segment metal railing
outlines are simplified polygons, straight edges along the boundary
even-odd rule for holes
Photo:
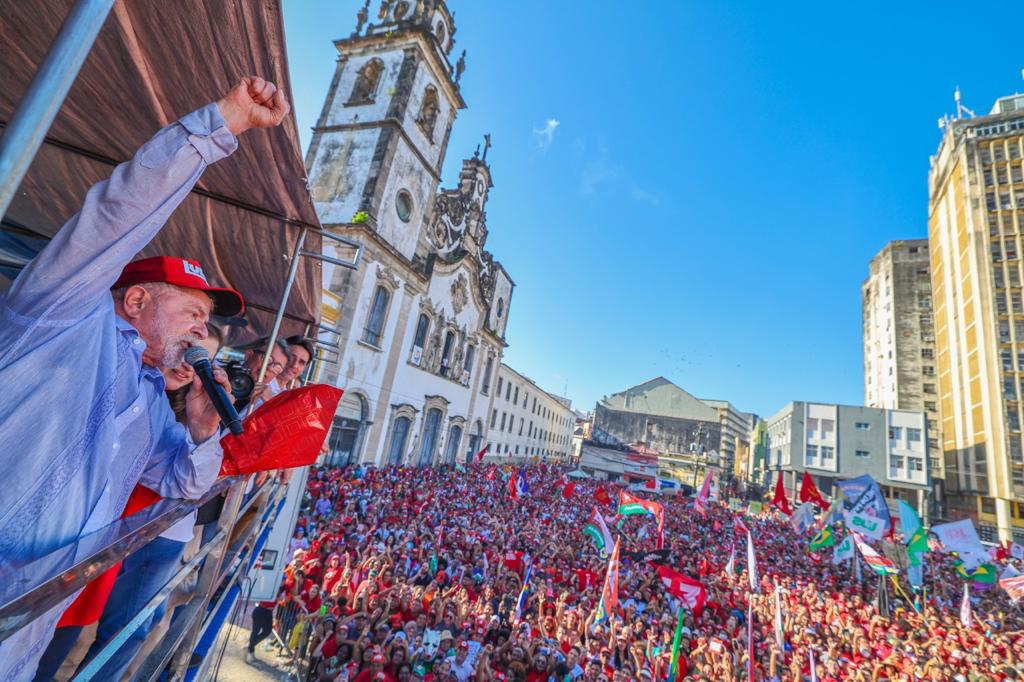
[[[247,476],[221,479],[199,500],[163,500],[134,515],[126,517],[47,556],[17,568],[0,571],[0,641],[69,598],[110,567],[141,548],[204,503],[226,493],[226,502],[216,525],[217,530],[144,607],[72,678],[78,682],[90,680],[139,627],[144,624],[176,588],[198,570],[198,584],[192,599],[179,607],[159,645],[146,657],[134,679],[153,681],[167,669],[175,680],[184,678],[197,643],[207,634],[215,635],[240,594],[239,587],[254,563],[284,502],[285,487],[274,477],[246,495]],[[213,664],[213,657],[205,657],[196,674]]]

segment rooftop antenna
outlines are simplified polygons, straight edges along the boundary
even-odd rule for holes
[[[965,112],[971,118],[975,117],[975,113],[970,109],[962,105],[961,100],[961,93],[958,85],[955,87],[954,98],[956,104],[957,114],[957,121],[963,118]]]

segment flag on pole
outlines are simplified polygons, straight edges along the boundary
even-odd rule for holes
[[[816,552],[835,545],[835,538],[831,527],[826,524],[810,542],[809,549],[812,552]]]
[[[509,495],[514,502],[529,492],[529,487],[524,472],[521,468],[517,475],[510,476],[508,486]]]
[[[489,443],[476,453],[474,460],[476,464],[481,463],[484,457],[489,450]]]
[[[884,576],[879,579],[879,583],[877,591],[875,604],[877,612],[880,617],[888,619],[891,615],[890,601],[886,581]]]
[[[658,531],[657,548],[662,549],[664,540],[664,508],[660,503],[653,501],[649,501],[632,495],[624,490],[621,490],[619,498],[619,505],[617,511],[619,515],[623,517],[631,515],[644,514],[650,514],[654,516],[658,525]]]
[[[735,548],[735,543],[731,547],[729,559],[724,569],[726,574],[731,577],[735,576],[735,561],[736,557]]]
[[[712,480],[714,470],[709,468],[706,475],[700,490],[694,501],[694,509],[703,515],[706,515],[707,506],[709,499]]]
[[[805,502],[800,505],[794,512],[790,519],[790,524],[794,531],[801,534],[805,532],[814,525],[815,520],[813,503]]]
[[[799,493],[799,499],[802,503],[811,502],[820,509],[824,510],[830,507],[817,488],[808,472],[804,470]]]
[[[747,569],[752,593],[760,593],[760,587],[754,546],[751,534],[748,530],[747,535]]]
[[[921,564],[922,558],[929,550],[927,539],[927,534],[917,513],[910,505],[903,500],[899,500],[899,514],[907,552],[910,565],[917,566]]]
[[[971,628],[973,625],[973,616],[969,593],[969,587],[966,582],[964,585],[964,593],[960,611],[960,619],[965,628]]]
[[[810,668],[811,682],[818,682],[818,678],[816,672],[816,665],[814,657],[813,649],[808,649],[809,657],[809,664]]]
[[[784,644],[784,622],[782,614],[781,597],[781,587],[776,583],[774,593],[774,633],[778,650],[781,652],[785,651]]]
[[[612,544],[612,537],[603,517],[597,507],[593,507],[592,513],[583,529],[583,533],[589,537],[593,541],[601,559],[608,559],[608,549]]]
[[[853,557],[855,550],[852,535],[847,535],[839,545],[834,547],[832,564],[838,564]]]
[[[753,604],[752,601],[748,604],[747,633],[747,676],[748,682],[756,682],[754,656],[755,652],[754,648],[753,631]]]
[[[898,571],[894,564],[887,558],[881,555],[869,545],[862,541],[854,534],[854,543],[868,565],[880,575],[896,575]]]
[[[595,490],[594,495],[595,499],[602,504],[607,505],[612,503],[612,500],[608,493],[603,486],[600,486]]]
[[[664,587],[670,595],[681,600],[697,617],[702,613],[706,600],[706,589],[702,583],[661,564],[654,564],[655,568]]]
[[[786,493],[783,481],[783,473],[780,469],[773,499],[770,504],[787,515],[791,515],[792,511],[786,495]]]
[[[1003,588],[1014,602],[1019,601],[1024,595],[1024,575],[1010,576],[999,579],[999,586]]]
[[[736,532],[749,533],[749,529],[743,521],[741,516],[737,513],[734,513],[733,516],[734,529]]]
[[[519,597],[517,601],[514,617],[514,622],[518,623],[521,617],[523,608],[524,607],[529,588],[529,584],[534,566],[533,560],[531,559],[528,565],[522,585]]]
[[[966,580],[969,580],[979,584],[984,584],[991,585],[997,583],[997,576],[995,568],[991,563],[984,563],[971,570],[966,568],[965,563],[957,561],[955,565],[956,572]]]
[[[601,597],[598,605],[596,622],[600,623],[608,619],[611,613],[613,613],[618,604],[619,553],[619,539],[616,539],[612,554],[610,558]]]
[[[679,658],[683,625],[684,609],[682,604],[678,610],[677,623],[673,640],[670,667],[668,678],[668,682],[675,682],[679,674]]]

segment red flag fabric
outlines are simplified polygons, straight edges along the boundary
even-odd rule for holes
[[[487,453],[489,449],[489,444],[486,444],[481,450],[476,453],[475,458],[475,463],[479,464],[483,459],[483,458]]]
[[[341,389],[326,385],[314,384],[280,393],[259,407],[243,422],[244,432],[238,436],[229,434],[220,440],[224,454],[220,474],[226,476],[311,465],[318,457],[322,446],[330,431],[335,411],[343,393]]]
[[[599,502],[606,505],[611,504],[612,500],[608,493],[603,486],[599,486],[596,490],[594,494],[595,499]]]
[[[799,500],[802,502],[811,502],[819,508],[823,510],[828,508],[829,504],[825,500],[815,485],[809,473],[805,471],[802,478],[799,494]]]
[[[783,482],[783,475],[780,470],[775,491],[774,497],[771,504],[784,513],[788,515],[793,514],[789,504]]]
[[[749,528],[745,524],[739,514],[734,513],[733,517],[734,529],[737,532],[744,533],[744,534],[749,532]]]
[[[667,592],[684,603],[693,613],[697,617],[701,616],[706,600],[706,589],[702,583],[661,564],[653,564]]]
[[[562,496],[566,499],[570,499],[574,491],[576,486],[576,482],[568,482],[562,489]]]

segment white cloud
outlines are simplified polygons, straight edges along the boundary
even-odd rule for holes
[[[661,195],[655,191],[650,191],[638,185],[624,168],[610,159],[606,145],[600,144],[598,156],[588,159],[583,166],[580,178],[580,192],[585,195],[591,195],[600,190],[625,192],[635,201],[657,207],[661,202]]]
[[[554,118],[548,118],[545,122],[543,127],[532,131],[537,144],[538,148],[545,150],[551,146],[555,132],[561,122]]]

